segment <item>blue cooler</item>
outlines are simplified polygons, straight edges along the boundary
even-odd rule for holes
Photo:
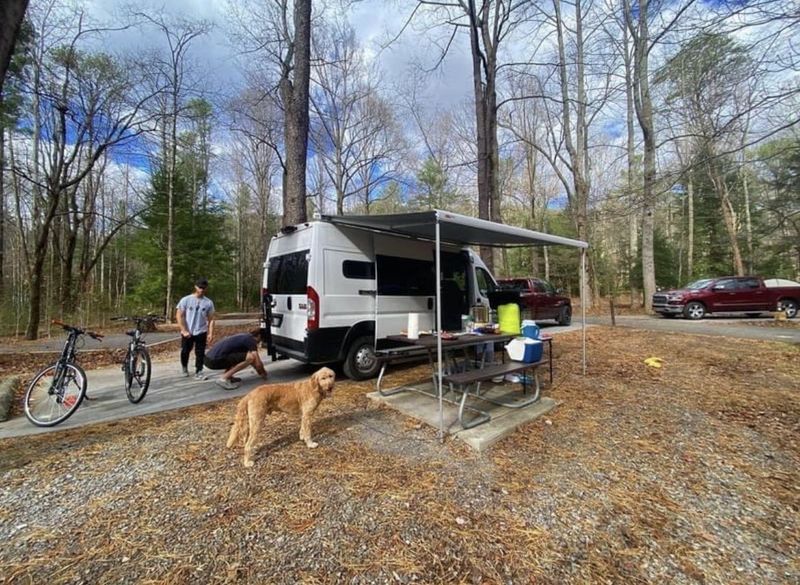
[[[528,363],[537,362],[541,360],[543,353],[543,343],[537,339],[526,338],[524,344],[524,355],[522,361]]]
[[[535,339],[539,339],[540,330],[538,326],[535,321],[529,320],[524,320],[522,323],[521,332],[523,336],[528,338]]]

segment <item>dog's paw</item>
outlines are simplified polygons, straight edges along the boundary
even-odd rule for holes
[[[306,444],[308,448],[313,449],[318,447],[318,443],[313,441],[306,441]]]
[[[253,467],[254,465],[254,461],[252,460],[245,460],[244,463],[244,467]]]

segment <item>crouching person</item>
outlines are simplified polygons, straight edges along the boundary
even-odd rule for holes
[[[248,333],[238,334],[227,337],[218,342],[206,353],[204,361],[205,367],[211,370],[225,370],[221,377],[215,381],[218,385],[227,390],[236,389],[242,380],[233,375],[251,365],[263,379],[267,379],[267,373],[258,352],[258,342],[260,338],[260,329],[255,329]]]

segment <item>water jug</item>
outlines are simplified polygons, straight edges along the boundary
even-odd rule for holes
[[[523,320],[521,330],[523,336],[528,338],[535,339],[539,339],[540,330],[537,324],[532,320]]]

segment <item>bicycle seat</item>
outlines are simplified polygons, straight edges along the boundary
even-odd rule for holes
[[[133,337],[135,337],[136,331],[135,329],[131,329],[126,331],[126,335]]]

